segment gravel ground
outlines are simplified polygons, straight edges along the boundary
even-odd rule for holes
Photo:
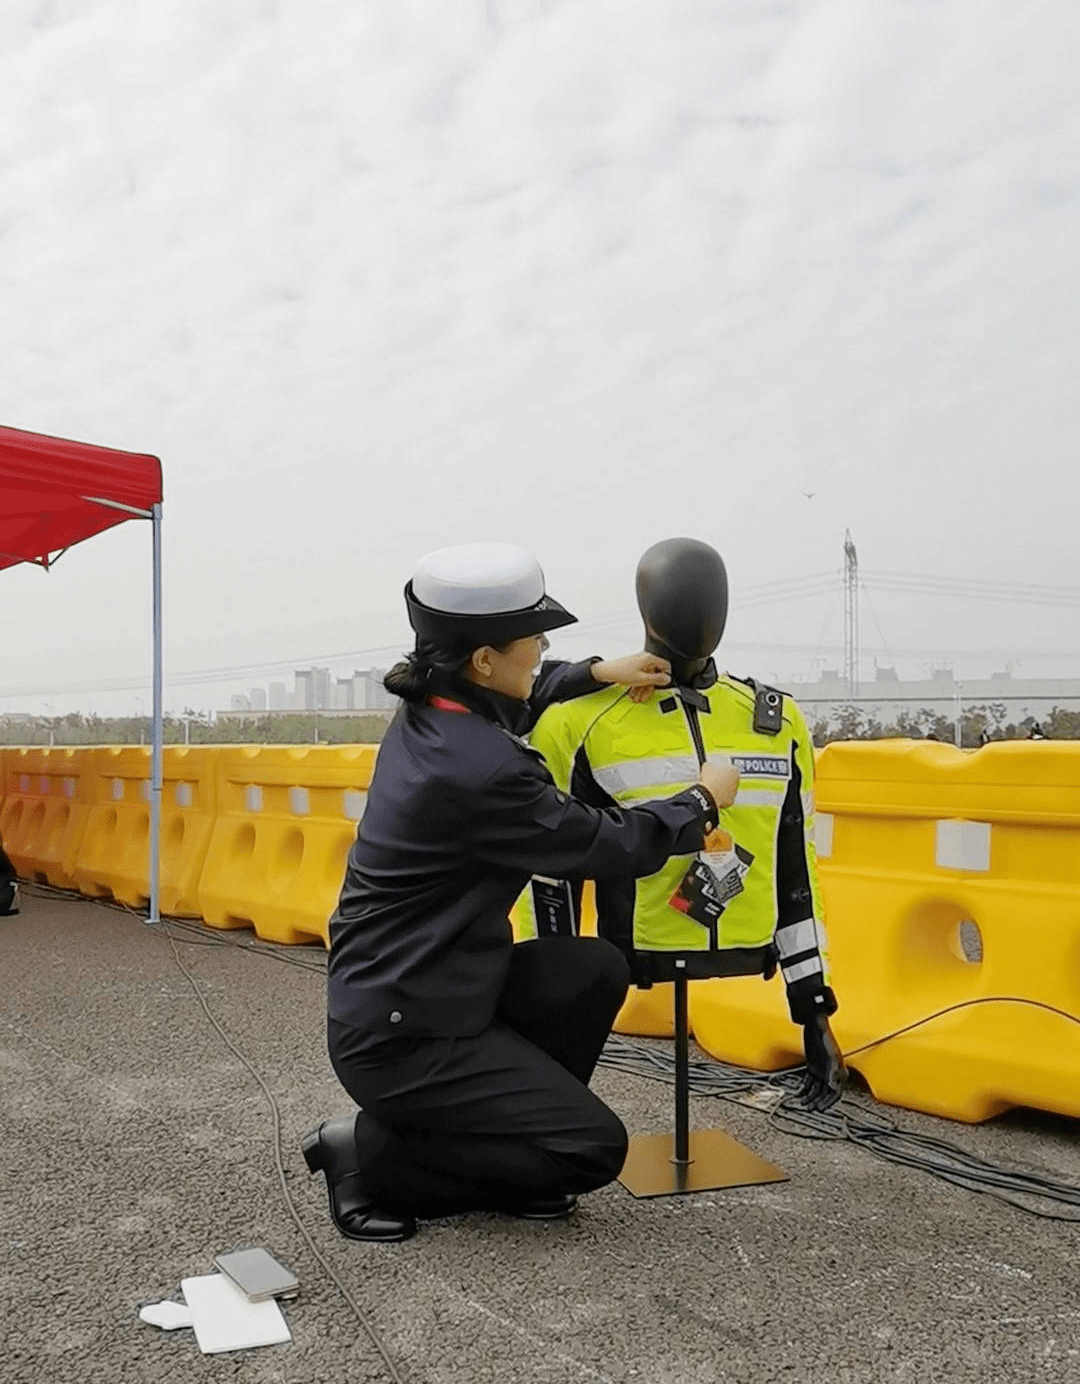
[[[282,1193],[272,1108],[262,1088],[210,1024],[164,937],[129,914],[84,902],[29,897],[20,917],[0,920],[0,1187],[0,1379],[10,1384],[230,1379],[252,1384],[388,1380],[390,1376],[327,1265],[380,1335],[406,1384],[575,1384],[584,1381],[697,1384],[819,1380],[824,1384],[1029,1384],[1080,1381],[1080,1226],[1042,1220],[843,1145],[812,1142],[780,1132],[757,1112],[716,1100],[693,1100],[694,1124],[721,1127],[791,1173],[787,1184],[638,1202],[616,1184],[586,1199],[568,1224],[536,1225],[485,1215],[431,1223],[404,1246],[362,1246],[341,1239],[327,1216],[322,1178],[308,1178],[299,1150],[300,1135],[318,1118],[350,1109],[325,1056],[322,975],[237,946],[179,940],[178,949],[218,1022],[260,1075],[279,1109],[284,1177],[296,1216]],[[189,1330],[165,1334],[136,1320],[138,1305],[174,1294],[182,1277],[212,1271],[214,1253],[261,1242],[299,1274],[302,1294],[285,1309],[294,1340],[286,1345],[203,1358]],[[1025,1113],[973,1128],[893,1111],[903,1127],[934,1132],[964,1147],[1080,1181],[1080,1124]],[[635,1132],[670,1129],[671,1091],[659,1084],[601,1069],[594,1084]],[[321,967],[321,951],[274,949],[292,961]]]

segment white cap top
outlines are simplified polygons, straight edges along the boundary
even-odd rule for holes
[[[449,547],[427,554],[419,560],[411,586],[416,599],[431,609],[455,615],[482,616],[518,611],[535,606],[546,595],[543,572],[535,556],[524,546],[499,543],[478,543]]]

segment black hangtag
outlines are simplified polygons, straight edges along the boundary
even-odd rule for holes
[[[570,882],[551,878],[532,876],[531,889],[538,936],[575,936],[577,931]]]
[[[718,883],[714,874],[701,860],[695,858],[669,901],[670,906],[711,931],[715,928],[726,905],[726,900],[721,899]]]

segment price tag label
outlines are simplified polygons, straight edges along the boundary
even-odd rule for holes
[[[737,844],[727,832],[717,829],[707,838],[703,850],[691,865],[669,902],[670,906],[711,930],[715,928],[721,915],[730,902],[744,890],[744,881],[754,859],[751,853]]]

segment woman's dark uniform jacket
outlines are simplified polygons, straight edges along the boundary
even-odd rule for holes
[[[426,705],[402,705],[379,749],[367,807],[350,854],[338,908],[330,922],[328,1017],[370,1034],[428,1036],[478,1035],[492,1022],[514,945],[507,915],[532,873],[591,878],[653,874],[671,854],[693,854],[717,823],[713,798],[700,786],[628,811],[587,807],[557,789],[540,755],[519,738],[549,704],[596,690],[587,664],[547,663],[542,666],[529,704],[475,687],[451,694],[478,714],[467,714]]]
[[[17,874],[0,843],[0,916],[10,916],[19,912],[18,904],[19,896],[17,878]]]

